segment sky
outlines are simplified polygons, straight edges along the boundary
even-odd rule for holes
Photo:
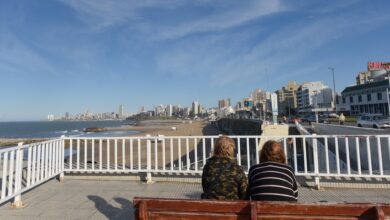
[[[215,107],[219,99],[230,98],[234,104],[243,98],[248,97],[250,92],[258,88],[269,91],[275,91],[292,80],[299,82],[320,81],[333,88],[330,66],[335,69],[336,89],[339,93],[347,86],[354,84],[356,74],[367,69],[367,61],[390,61],[390,1],[384,0],[361,1],[357,0],[305,0],[258,0],[254,1],[218,0],[197,0],[192,1],[174,0],[42,0],[38,1],[22,0],[0,0],[0,121],[43,120],[48,114],[63,115],[67,112],[74,114],[89,110],[93,112],[114,112],[122,103],[126,112],[135,113],[141,105],[149,109],[159,104],[178,104],[189,107],[194,99],[207,107]]]

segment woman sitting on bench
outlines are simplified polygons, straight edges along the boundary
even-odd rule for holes
[[[260,164],[255,165],[250,168],[248,176],[249,183],[248,192],[248,196],[251,200],[272,201],[297,201],[298,197],[298,189],[297,184],[293,170],[290,166],[286,164],[286,160],[284,152],[280,144],[276,141],[270,140],[265,143],[260,154]]]
[[[203,193],[201,197],[204,199],[233,200],[245,199],[247,187],[247,179],[243,170],[236,162],[234,158],[234,148],[235,144],[233,140],[227,136],[223,136],[218,138],[216,142],[213,156],[207,162],[203,169],[202,177],[202,181]]]

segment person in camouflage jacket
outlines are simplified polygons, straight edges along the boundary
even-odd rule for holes
[[[236,162],[234,158],[234,141],[230,138],[226,136],[223,136],[217,139],[216,144],[213,155],[207,162],[203,169],[202,178],[202,183],[203,193],[201,197],[204,199],[231,200],[245,199],[247,190],[247,179],[245,174],[243,170]]]

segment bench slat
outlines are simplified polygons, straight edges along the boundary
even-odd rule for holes
[[[238,201],[199,200],[148,198],[134,198],[135,215],[137,220],[181,220],[185,219],[194,220],[249,220],[272,219],[286,220],[289,219],[330,219],[334,220],[359,219],[378,219],[383,220],[390,216],[390,205],[386,204],[313,204],[282,202]]]
[[[375,212],[373,205],[349,204],[303,204],[299,203],[295,204],[287,203],[277,203],[257,202],[257,214],[269,214],[284,215],[282,214],[296,215],[303,214],[307,215],[311,215],[336,216],[348,216],[352,217],[357,216],[375,216]]]
[[[198,213],[177,212],[153,212],[149,214],[150,220],[158,219],[159,220],[181,220],[185,219],[198,220],[248,220],[250,216],[248,215],[226,214],[206,213],[208,212]]]
[[[148,199],[143,200],[147,202],[148,206],[148,210],[159,211],[172,211],[195,212],[202,212],[223,213],[250,213],[250,203],[247,201],[228,201],[206,200],[187,200],[165,199]],[[135,198],[134,201],[135,206],[139,202],[137,198]]]

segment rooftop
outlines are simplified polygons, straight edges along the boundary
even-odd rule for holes
[[[172,198],[199,199],[202,190],[199,183],[158,182],[149,185],[139,181],[121,180],[112,180],[108,181],[92,179],[88,180],[72,179],[65,176],[65,180],[61,183],[53,179],[22,195],[26,207],[19,209],[14,209],[10,208],[10,203],[6,203],[0,206],[0,219],[65,219],[134,219],[132,201],[135,196],[150,197]],[[325,190],[318,191],[307,187],[299,187],[299,202],[336,202],[340,203],[345,202],[368,203],[390,203],[390,189],[345,189],[329,188]]]
[[[378,87],[382,87],[389,86],[389,80],[384,80],[375,82],[365,83],[365,84],[350,86],[345,88],[342,92],[342,93],[355,91],[360,90],[373,88]]]

